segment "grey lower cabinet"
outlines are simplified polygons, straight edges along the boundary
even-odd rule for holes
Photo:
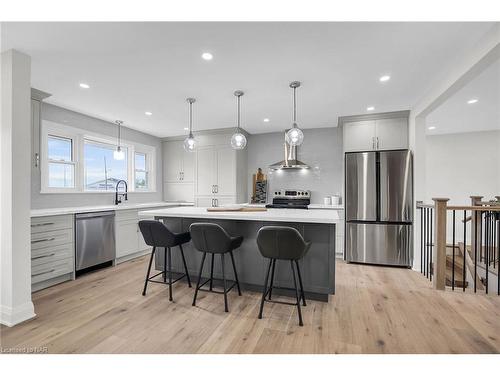
[[[300,263],[305,293],[311,298],[326,301],[329,294],[335,293],[335,261],[336,225],[330,224],[291,223],[227,220],[201,220],[185,218],[168,218],[163,220],[168,228],[175,232],[187,231],[192,222],[213,222],[221,225],[232,235],[241,235],[245,237],[241,247],[234,251],[234,256],[240,283],[245,289],[261,292],[268,264],[268,260],[262,257],[257,247],[256,240],[258,230],[265,225],[284,225],[294,227],[303,235],[306,240],[312,240],[312,246]],[[289,261],[277,261],[274,286],[281,289],[285,295],[293,289],[293,278]],[[198,274],[202,257],[202,253],[196,250],[190,241],[183,246],[190,275],[194,281]],[[172,248],[172,268],[174,272],[184,273],[182,260],[178,248]],[[156,270],[163,270],[164,249],[162,248],[157,250],[155,257]],[[214,278],[222,279],[220,255],[215,255]],[[209,277],[211,256],[207,254],[202,277]],[[233,280],[233,274],[229,256],[226,260],[227,279]]]
[[[31,219],[31,277],[32,291],[36,291],[68,280],[74,279],[74,255],[75,251],[74,246],[74,219],[73,215],[58,215],[56,216],[36,217]]]

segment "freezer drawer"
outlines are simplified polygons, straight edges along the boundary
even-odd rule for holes
[[[346,261],[351,262],[366,263],[384,265],[394,265],[411,267],[413,260],[412,235],[412,226],[404,224],[388,224],[366,223],[346,223]]]
[[[361,153],[346,153],[345,158],[345,184],[346,220],[377,220],[377,201],[376,168],[376,158],[377,154],[374,152],[363,152]]]

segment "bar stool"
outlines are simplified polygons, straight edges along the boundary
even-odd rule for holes
[[[140,230],[147,245],[153,247],[148,267],[146,278],[142,295],[146,295],[146,293],[148,282],[152,282],[166,284],[169,286],[169,300],[173,301],[172,292],[172,285],[186,276],[189,287],[191,287],[191,283],[185,258],[182,246],[182,244],[189,242],[191,237],[189,232],[177,233],[171,232],[162,222],[154,220],[142,220],[138,222]],[[179,246],[184,266],[185,273],[176,279],[172,281],[171,251],[171,247]],[[163,271],[156,274],[150,277],[152,263],[157,247],[163,247],[165,251],[163,266]],[[159,275],[163,275],[163,281],[152,280]],[[167,266],[167,256],[168,258],[168,269]],[[169,279],[167,282],[167,272]]]
[[[237,249],[242,244],[243,240],[242,236],[231,237],[220,225],[213,223],[193,223],[190,227],[190,231],[193,243],[196,249],[203,253],[196,287],[192,305],[195,306],[197,295],[199,290],[221,294],[224,294],[225,313],[229,311],[228,308],[227,294],[236,284],[238,292],[241,297],[241,292],[233,255],[233,250]],[[222,292],[213,290],[213,279],[214,260],[215,254],[220,254],[221,257],[222,273],[224,288]],[[235,280],[231,286],[227,288],[225,269],[225,253],[229,253],[231,259]],[[200,285],[203,268],[207,253],[212,254],[211,265],[210,278]],[[201,289],[207,282],[210,282],[209,289]]]
[[[301,234],[295,228],[282,226],[264,226],[258,231],[257,240],[258,247],[261,253],[264,257],[269,259],[258,318],[262,318],[264,302],[278,303],[297,306],[299,321],[299,325],[303,326],[300,302],[301,298],[305,307],[306,303],[303,287],[299,264],[298,261],[303,258],[310,248],[311,242],[305,241]],[[276,260],[289,260],[292,271],[295,289],[296,299],[296,303],[277,301],[273,301],[271,298],[275,270]],[[294,263],[296,267],[300,286],[300,298],[295,274]],[[270,285],[268,289],[269,275],[271,271],[271,276]],[[265,298],[269,295],[268,299]]]

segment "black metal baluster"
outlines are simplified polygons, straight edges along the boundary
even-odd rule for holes
[[[467,252],[466,245],[466,235],[467,221],[466,210],[464,210],[464,214],[463,225],[464,226],[463,231],[463,290],[465,293],[466,285],[466,250]]]
[[[426,208],[426,240],[425,244],[426,248],[426,276],[428,279],[429,275],[429,208]]]
[[[488,293],[488,278],[489,258],[489,248],[490,226],[489,228],[490,217],[489,212],[485,212],[485,219],[486,223],[485,228],[485,243],[486,247],[485,254],[486,277],[486,282],[485,289],[487,295]]]
[[[497,220],[498,229],[497,230],[497,260],[499,263],[499,271],[497,274],[497,295],[500,295],[500,220]]]
[[[434,210],[430,209],[430,256],[429,260],[430,264],[430,281],[432,281],[433,271],[434,273],[433,254],[433,211]]]
[[[419,209],[420,213],[420,217],[421,221],[420,226],[420,237],[421,245],[420,243],[421,267],[421,273],[423,273],[423,268],[424,270],[423,259],[424,259],[423,254],[423,242],[424,224],[423,226],[424,220],[422,207]]]
[[[453,228],[452,229],[452,290],[454,290],[455,282],[455,210],[453,210],[452,213]]]
[[[474,293],[478,292],[477,291],[477,287],[476,283],[477,279],[477,248],[478,240],[477,236],[478,232],[477,229],[478,223],[477,216],[477,212],[478,211],[474,210],[474,214],[475,222],[474,220],[475,226],[474,228],[473,228],[475,236],[474,237]]]

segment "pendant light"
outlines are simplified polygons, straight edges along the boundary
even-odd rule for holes
[[[241,150],[245,148],[247,143],[247,140],[245,136],[241,131],[240,126],[240,99],[244,94],[244,92],[239,90],[234,92],[234,94],[237,98],[237,127],[236,132],[232,135],[231,140],[231,147],[236,150]]]
[[[123,123],[124,122],[120,120],[116,120],[115,123],[117,124],[118,128],[117,148],[116,149],[113,153],[113,158],[116,160],[124,160],[125,156],[125,154],[121,147],[121,127]]]
[[[292,127],[286,134],[286,140],[289,145],[294,146],[298,146],[303,143],[304,137],[302,130],[298,127],[296,117],[296,89],[302,84],[298,81],[292,81],[289,86],[293,89],[293,122]]]
[[[193,104],[196,100],[193,98],[187,98],[186,100],[189,104],[189,134],[187,138],[185,139],[184,144],[184,149],[189,152],[194,152],[195,150],[196,145],[196,141],[193,135],[192,130],[192,106]]]

